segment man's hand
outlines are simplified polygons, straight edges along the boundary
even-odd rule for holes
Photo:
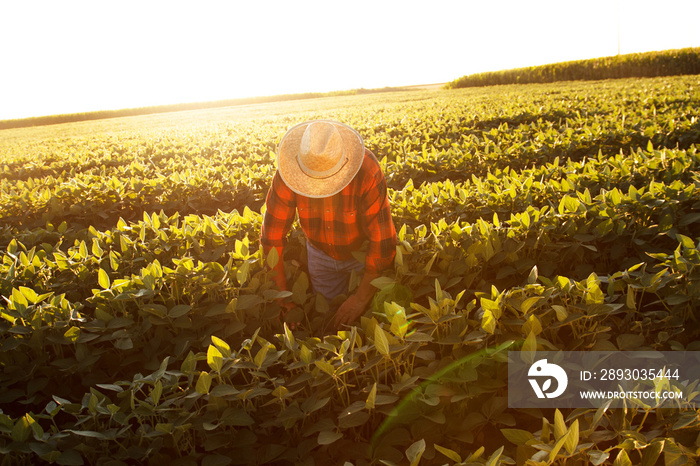
[[[346,299],[346,301],[337,309],[334,319],[334,324],[336,331],[340,329],[342,325],[349,325],[360,317],[365,311],[377,289],[370,283],[381,275],[374,273],[365,272],[359,285],[355,293]]]
[[[349,325],[360,317],[365,311],[367,303],[357,298],[357,295],[354,294],[349,297],[346,300],[338,309],[335,314],[334,321],[334,327],[336,331],[340,329],[342,325]]]
[[[298,307],[294,303],[287,300],[278,300],[281,307],[280,310],[280,314],[279,318],[281,323],[284,323],[286,315],[295,308]],[[295,330],[300,326],[301,322],[286,322],[290,330]]]

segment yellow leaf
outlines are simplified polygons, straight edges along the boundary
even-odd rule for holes
[[[223,356],[217,347],[213,345],[209,345],[207,353],[207,363],[211,369],[220,372],[223,366]]]
[[[211,386],[212,378],[210,374],[205,371],[202,371],[197,381],[195,388],[196,391],[201,394],[208,394]]]
[[[532,331],[530,331],[522,347],[522,352],[533,352],[537,350],[537,342],[535,333]]]
[[[388,340],[383,329],[378,325],[375,327],[374,338],[375,342],[375,346],[378,352],[383,355],[387,357],[390,355],[389,346]]]
[[[100,268],[98,274],[98,282],[101,287],[106,290],[110,288],[111,282],[109,277],[107,273],[104,269]]]
[[[567,433],[566,438],[564,445],[569,455],[573,454],[579,442],[579,424],[578,420],[575,420],[570,427]]]
[[[377,389],[377,383],[375,382],[366,400],[365,405],[366,409],[370,410],[375,408],[375,404]]]
[[[481,326],[483,330],[492,335],[495,331],[496,326],[496,322],[495,318],[493,314],[490,310],[484,310],[484,314],[483,314]]]

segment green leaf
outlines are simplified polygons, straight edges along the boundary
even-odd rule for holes
[[[307,365],[311,363],[313,355],[311,351],[312,350],[309,350],[307,346],[301,344],[301,348],[299,353],[301,361],[305,364]]]
[[[377,391],[377,383],[375,382],[372,387],[368,396],[365,402],[365,405],[366,409],[371,410],[375,408],[376,395]]]
[[[170,309],[167,314],[171,319],[176,319],[185,315],[191,310],[191,306],[182,304],[181,305],[177,305]]]
[[[111,266],[112,271],[117,271],[119,267],[119,257],[117,252],[115,251],[110,251],[109,254],[110,268]]]
[[[320,370],[329,375],[332,376],[335,374],[335,369],[333,365],[328,362],[324,360],[316,360],[318,361],[314,361],[314,365],[320,369]]]
[[[636,304],[634,290],[632,286],[633,285],[628,285],[627,289],[626,298],[626,306],[630,309],[636,309]]]
[[[558,321],[561,322],[567,319],[569,314],[566,308],[562,306],[558,305],[551,305],[552,309],[555,311],[556,315]]]
[[[482,297],[481,299],[480,297],[480,304],[483,309],[486,310],[490,311],[494,313],[497,313],[500,309],[498,302],[487,298]]]
[[[84,462],[82,455],[74,449],[70,449],[62,452],[56,461],[57,464],[61,466],[83,466]]]
[[[18,244],[17,240],[13,238],[9,243],[7,247],[7,251],[9,255],[10,255],[14,258],[16,258],[17,252],[19,247]]]
[[[691,238],[681,234],[676,234],[676,238],[679,243],[683,245],[684,248],[689,249],[695,249],[695,243]]]
[[[171,423],[157,423],[155,427],[155,431],[165,433],[167,434],[172,432],[173,430],[173,424]]]
[[[530,271],[530,275],[528,275],[527,280],[527,282],[531,285],[535,285],[533,284],[537,283],[537,279],[539,276],[539,274],[537,270],[537,266],[535,265]],[[527,313],[527,311],[523,310],[524,313]]]
[[[566,440],[566,436],[562,436],[555,444],[549,454],[549,461],[552,462],[555,460]]]
[[[203,370],[200,374],[195,387],[196,392],[203,394],[208,394],[212,383],[212,378],[210,374]]]
[[[79,436],[98,439],[102,440],[106,439],[105,435],[103,433],[95,431],[79,430],[73,430],[67,429],[66,431],[74,434]]]
[[[99,242],[97,238],[93,238],[92,240],[92,244],[91,251],[94,256],[98,258],[100,258],[104,253],[103,249],[100,247]]]
[[[613,463],[613,466],[633,466],[633,464],[630,459],[625,449],[620,449],[620,450],[616,458]]]
[[[562,413],[556,408],[554,419],[554,435],[556,440],[562,439],[567,432],[567,430]]]
[[[19,290],[29,303],[34,304],[36,304],[38,300],[38,296],[36,292],[30,288],[22,286],[21,287],[20,285]]]
[[[188,374],[195,371],[196,365],[197,363],[197,359],[195,355],[191,350],[189,352],[182,364],[180,369],[182,373]]]
[[[659,457],[664,448],[665,442],[662,438],[661,440],[655,440],[646,446],[642,452],[642,459],[641,466],[653,466],[656,464]]]
[[[267,344],[263,345],[254,358],[254,362],[257,367],[261,368],[264,362],[268,352],[269,348],[270,347]]]
[[[24,310],[29,303],[23,293],[18,289],[12,288],[12,302],[17,310],[19,305]]]
[[[604,295],[597,283],[590,283],[587,289],[586,300],[586,304],[603,304],[605,299]]]
[[[617,336],[616,341],[618,348],[623,351],[627,350],[630,351],[640,347],[640,346],[644,345],[645,339],[643,335],[639,334],[622,334]]]
[[[310,396],[312,397],[306,399],[301,405],[301,409],[304,414],[308,415],[322,408],[327,405],[330,400],[330,397],[326,397],[319,399],[314,395]]]
[[[318,436],[317,443],[320,445],[330,445],[338,440],[344,436],[341,432],[331,431],[321,431]]]
[[[329,306],[325,298],[322,294],[318,293],[317,295],[316,293],[315,308],[316,312],[320,314],[324,314],[328,313],[329,309]]]
[[[440,453],[441,453],[446,456],[451,460],[457,463],[462,463],[462,460],[460,455],[456,452],[450,449],[434,444],[434,448]]]
[[[79,327],[75,326],[71,326],[64,334],[63,336],[71,343],[76,343],[81,333],[81,331]]]
[[[120,338],[114,341],[113,344],[117,349],[125,350],[129,350],[133,348],[133,341],[128,337],[126,338]]]
[[[520,309],[523,314],[527,314],[532,308],[533,306],[539,302],[542,298],[538,296],[534,296],[528,298],[523,301],[521,305],[521,309]]]
[[[609,457],[609,452],[602,451],[596,450],[587,452],[591,465],[597,466],[604,463]]]
[[[525,334],[533,333],[538,336],[542,331],[542,326],[539,319],[536,315],[532,314],[523,325],[522,330]]]
[[[408,329],[408,323],[406,318],[405,309],[401,306],[393,302],[389,303],[385,302],[384,304],[385,310],[390,309],[387,313],[388,316],[393,311],[393,315],[391,318],[391,324],[390,331],[395,335],[400,338],[404,337]]]
[[[23,443],[27,441],[30,437],[32,433],[29,422],[27,416],[23,416],[16,421],[11,432],[11,437],[13,441],[19,443]]]
[[[250,262],[244,261],[236,271],[236,280],[238,281],[239,285],[244,286],[247,280],[250,267]]]
[[[150,396],[151,396],[151,400],[154,406],[158,406],[160,399],[162,395],[163,387],[162,383],[159,379],[155,384]]]
[[[425,440],[421,439],[413,443],[406,451],[406,455],[409,461],[411,466],[415,466],[419,464],[421,458],[425,450],[426,446]]]
[[[259,305],[265,301],[261,296],[255,295],[239,295],[238,299],[237,299],[235,308],[238,311],[246,310]]]
[[[504,450],[504,446],[502,446],[492,454],[487,461],[486,460],[485,466],[496,466],[496,465],[500,464],[499,460]]]
[[[388,286],[392,285],[396,283],[396,280],[383,276],[381,276],[371,281],[371,285],[379,289],[382,289]]]
[[[292,301],[298,305],[303,305],[306,297],[309,286],[308,276],[305,272],[301,272],[299,276],[294,283],[292,287]]]
[[[287,348],[291,351],[295,351],[296,347],[296,340],[293,333],[289,327],[288,328],[287,322],[283,322],[284,337],[284,341]]]
[[[611,403],[612,403],[613,399],[610,399],[607,401],[596,410],[596,414],[594,415],[593,420],[591,423],[591,429],[595,429],[598,425],[606,411],[608,410]]]
[[[528,335],[523,344],[521,351],[524,352],[533,352],[537,350],[537,341],[535,333],[531,330]]]
[[[506,438],[511,442],[517,445],[527,445],[529,441],[535,440],[534,435],[528,431],[519,429],[501,429],[501,431]]]
[[[293,293],[287,290],[268,289],[263,292],[263,296],[266,301],[271,301],[285,298],[289,297],[293,295]]]
[[[98,272],[98,283],[104,290],[109,289],[111,284],[109,276],[105,270],[101,268],[100,268]]]
[[[209,345],[207,352],[207,363],[211,369],[217,372],[220,372],[223,366],[223,355],[215,345]]]
[[[432,268],[433,264],[436,259],[438,255],[438,254],[437,250],[432,256],[425,266],[422,273],[427,276],[430,272]]]
[[[370,418],[370,414],[365,411],[344,411],[338,418],[338,426],[342,429],[349,429],[354,427],[358,427],[365,424]]]
[[[267,256],[266,261],[267,266],[271,269],[274,269],[277,265],[279,261],[279,254],[276,248],[272,247],[269,252]]]
[[[475,461],[482,456],[485,451],[485,447],[481,446],[463,462],[467,463]]]
[[[255,419],[243,409],[239,408],[229,407],[224,412],[221,417],[221,423],[228,426],[241,427],[245,427],[250,426],[255,424]]]
[[[79,246],[79,252],[80,258],[84,258],[83,259],[88,257],[88,250],[86,245],[84,241],[81,241],[80,245]]]
[[[530,229],[531,220],[528,212],[526,211],[521,213],[520,220],[522,224],[526,229]]]
[[[389,345],[387,337],[383,329],[378,325],[375,328],[374,337],[374,341],[377,351],[381,354],[386,357],[390,357]]]
[[[210,395],[216,397],[221,397],[234,396],[239,394],[241,392],[233,386],[226,384],[218,384],[210,391]]]
[[[492,312],[486,309],[483,314],[481,326],[484,331],[492,335],[495,331],[496,325],[496,320]]]
[[[579,422],[577,418],[571,425],[566,435],[566,440],[564,444],[564,447],[571,456],[578,445],[579,441]]]
[[[227,342],[213,335],[209,338],[211,338],[212,342],[225,358],[229,358],[232,355],[230,347]]]

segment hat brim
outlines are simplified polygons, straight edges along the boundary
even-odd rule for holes
[[[315,120],[302,123],[290,128],[280,142],[278,148],[278,170],[285,184],[295,193],[312,198],[319,198],[328,197],[338,193],[350,183],[361,167],[364,157],[364,145],[363,140],[359,133],[349,126],[338,122],[326,120]],[[298,162],[299,149],[302,137],[308,125],[316,121],[321,121],[333,124],[339,132],[343,142],[344,152],[348,160],[336,174],[322,179],[312,177],[303,172]]]

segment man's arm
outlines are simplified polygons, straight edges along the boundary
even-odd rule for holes
[[[371,283],[375,279],[381,275],[381,271],[391,266],[395,255],[397,241],[396,232],[391,214],[385,179],[377,163],[366,185],[363,194],[364,231],[370,242],[365,261],[365,272],[358,288],[337,310],[334,321],[337,330],[342,324],[349,324],[359,318],[365,311],[377,290]]]
[[[296,199],[294,193],[283,183],[279,173],[275,173],[271,186],[266,198],[266,208],[261,231],[261,243],[264,255],[263,262],[273,248],[277,250],[279,260],[273,269],[273,279],[280,290],[287,290],[287,282],[284,267],[283,253],[286,237],[293,221],[296,210]]]

